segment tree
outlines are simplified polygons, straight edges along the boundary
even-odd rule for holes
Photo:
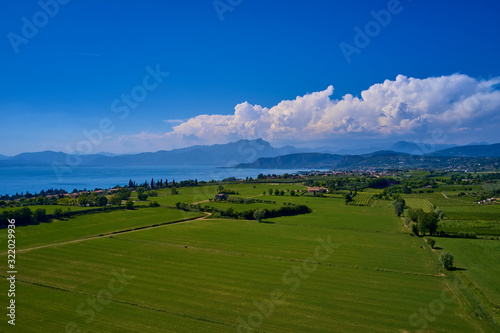
[[[397,201],[395,202],[394,203],[394,210],[395,214],[400,218],[404,211],[404,205],[401,201]]]
[[[125,205],[126,209],[131,210],[133,209],[134,203],[132,200],[128,200]]]
[[[108,199],[104,196],[98,196],[96,199],[96,205],[102,207],[107,205],[108,203]]]
[[[119,194],[115,194],[109,199],[109,203],[112,205],[118,205],[120,208],[122,200],[122,196]]]
[[[444,251],[440,256],[440,261],[445,269],[450,270],[453,268],[454,256],[450,253],[446,251]]]
[[[253,215],[254,219],[258,220],[259,222],[260,223],[261,223],[263,218],[264,218],[266,213],[265,210],[261,209],[256,209],[258,210],[255,210]]]
[[[36,209],[33,213],[33,218],[35,222],[44,222],[48,220],[45,209]]]
[[[285,193],[285,191],[283,190],[282,191],[281,189],[280,194],[282,197]]]
[[[88,203],[87,196],[83,195],[80,195],[77,200],[79,205],[82,206],[86,206]]]
[[[171,189],[171,194],[174,195],[175,195],[179,194],[178,190],[174,187]]]
[[[348,193],[346,194],[345,195],[345,204],[348,205],[352,200],[352,196]]]
[[[416,223],[412,222],[410,225],[410,228],[414,235],[417,236],[419,235],[419,231],[418,227]]]
[[[429,239],[428,237],[427,242],[431,247],[433,250],[435,245],[435,240],[430,238]]]
[[[295,190],[291,190],[290,195],[291,196],[295,196]]]
[[[418,220],[418,225],[419,231],[423,234],[427,233],[428,231],[430,235],[433,235],[437,230],[437,224],[439,220],[439,219],[438,215],[434,212],[429,212],[431,213],[423,213],[419,215]]]
[[[138,199],[141,201],[147,201],[148,195],[149,194],[147,194],[143,192],[138,194]]]
[[[63,217],[63,213],[62,209],[58,208],[56,208],[53,212],[53,214],[54,218],[59,219]]]
[[[275,189],[274,194],[278,196],[280,193],[279,189]]]
[[[416,222],[417,223],[419,219],[419,215],[420,216],[426,213],[420,208],[418,209],[409,209],[408,212],[408,216],[412,222]]]
[[[270,188],[268,191],[270,196],[271,195],[273,194],[273,189]]]

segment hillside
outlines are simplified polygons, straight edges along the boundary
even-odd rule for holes
[[[428,154],[431,156],[457,157],[500,157],[500,143],[495,144],[487,145],[477,145],[463,146],[441,150]]]

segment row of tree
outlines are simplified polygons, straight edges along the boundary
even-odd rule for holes
[[[220,217],[237,219],[252,220],[256,219],[254,214],[257,209],[237,212],[232,207],[225,209],[223,209],[211,206],[203,206],[199,204],[190,204],[178,202],[175,208],[187,211],[192,211],[194,210],[212,213],[214,217]],[[285,204],[279,208],[273,209],[263,209],[264,213],[263,218],[272,218],[284,216],[290,216],[309,213],[313,211],[306,205]]]

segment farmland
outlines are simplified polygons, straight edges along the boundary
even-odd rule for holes
[[[322,197],[290,196],[290,191],[307,189],[301,184],[232,184],[225,187],[238,191],[234,198],[253,198],[276,203],[255,202],[248,204],[225,202],[210,202],[217,187],[180,188],[176,196],[168,189],[160,189],[157,196],[149,198],[137,209],[86,215],[16,228],[19,273],[17,277],[17,330],[24,332],[112,332],[332,332],[409,332],[424,328],[431,332],[493,332],[498,328],[487,318],[495,318],[492,313],[499,302],[498,272],[487,269],[486,261],[496,262],[497,241],[438,238],[438,246],[454,253],[459,267],[466,267],[468,271],[445,271],[439,263],[437,253],[428,246],[424,238],[412,236],[394,213],[390,201],[371,199],[375,191],[357,192],[355,204],[346,205],[342,196],[328,194]],[[238,211],[252,209],[281,207],[284,203],[303,204],[311,208],[312,213],[263,219],[263,221],[214,218],[200,212],[188,212],[171,208],[178,202],[191,203]],[[421,198],[407,197],[408,206],[430,210],[435,204],[432,193]],[[486,310],[477,305],[477,292],[460,288],[453,279],[460,276],[486,295],[479,300]],[[431,320],[422,315],[421,309],[431,309],[437,303],[444,305]],[[285,195],[263,194],[271,188],[285,191]],[[1,244],[6,244],[6,230],[0,230]],[[147,207],[148,202],[157,201],[161,207]],[[454,206],[440,205],[447,214]],[[457,299],[442,298],[444,294],[455,294]],[[3,277],[0,287],[7,291],[7,283]],[[470,242],[465,248],[461,248],[462,241]],[[6,261],[6,254],[2,253],[2,266]],[[481,257],[485,264],[474,264]],[[456,220],[443,220],[451,224]]]
[[[416,209],[421,209],[426,212],[429,212],[433,210],[433,204],[432,204],[426,199],[417,198],[411,197],[405,197],[406,204],[411,208]]]

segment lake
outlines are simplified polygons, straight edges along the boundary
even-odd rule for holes
[[[111,188],[117,185],[123,186],[128,184],[130,179],[139,183],[150,182],[152,177],[154,180],[167,179],[170,183],[173,179],[177,181],[195,179],[199,181],[221,180],[230,177],[242,178],[251,177],[255,178],[261,173],[266,174],[276,174],[295,173],[300,170],[270,169],[247,169],[221,168],[197,166],[183,166],[179,167],[168,166],[164,167],[78,167],[65,169],[61,172],[49,167],[0,167],[0,195],[12,195],[23,192],[35,193],[52,188],[57,189],[63,189],[71,193],[73,189],[84,190],[82,189],[92,190],[96,188]]]

